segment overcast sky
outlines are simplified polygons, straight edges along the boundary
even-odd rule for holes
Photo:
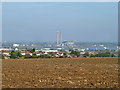
[[[56,37],[57,31],[61,31],[62,33],[63,40],[68,40],[77,41],[88,42],[86,41],[93,42],[117,42],[118,38],[118,11],[117,2],[115,3],[111,2],[101,2],[103,3],[97,2],[99,3],[91,2],[74,2],[68,3],[70,2],[65,3],[65,2],[57,3],[53,2],[47,3],[38,2],[34,3],[23,2],[25,3],[14,3],[10,2],[12,3],[3,3],[3,14],[2,12],[3,18],[3,28],[2,34],[3,36],[3,41],[52,41],[56,41]]]

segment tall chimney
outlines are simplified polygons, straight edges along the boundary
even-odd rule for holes
[[[59,36],[57,31],[57,46],[59,43]]]
[[[60,32],[60,43],[62,46],[62,32]]]

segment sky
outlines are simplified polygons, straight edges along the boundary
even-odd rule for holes
[[[118,40],[118,9],[117,2],[15,2],[4,2],[2,6],[2,37],[3,41],[35,41],[39,42],[48,41],[56,41],[57,33],[57,31],[62,33],[62,40],[88,42],[117,42]]]

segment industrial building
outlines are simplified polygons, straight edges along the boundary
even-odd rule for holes
[[[59,32],[57,32],[57,46],[62,46],[62,32],[60,32],[60,42],[59,39]]]

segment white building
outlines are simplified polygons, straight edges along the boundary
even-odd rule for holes
[[[59,51],[55,49],[53,50],[52,48],[52,50],[49,48],[45,49],[41,49],[42,52],[47,52],[45,53],[50,52],[57,52]]]
[[[18,48],[15,48],[15,51],[18,51]]]
[[[104,49],[107,49],[107,47],[104,47]]]
[[[13,47],[19,47],[19,44],[13,44]]]
[[[85,54],[85,52],[80,52],[80,54]]]
[[[28,53],[32,56],[34,54],[30,53]]]
[[[26,55],[26,53],[24,52],[22,52],[21,55]]]
[[[40,56],[40,53],[35,54],[38,56]]]
[[[84,52],[86,50],[84,49],[79,50]]]
[[[102,47],[105,45],[98,45]]]
[[[8,56],[10,56],[10,51],[3,51],[2,54]]]

